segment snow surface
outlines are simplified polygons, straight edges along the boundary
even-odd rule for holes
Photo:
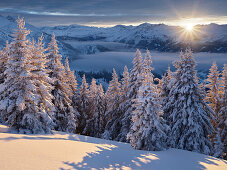
[[[171,149],[164,151],[154,152],[134,150],[129,144],[105,140],[80,135],[55,132],[51,135],[28,135],[12,133],[6,126],[0,124],[0,151],[1,155],[0,162],[0,169],[15,169],[13,170],[22,169],[24,170],[29,169],[62,169],[60,170],[69,169],[127,169],[172,170],[194,170],[198,169],[221,170],[227,169],[227,161],[222,160],[212,157],[192,152],[175,149]]]

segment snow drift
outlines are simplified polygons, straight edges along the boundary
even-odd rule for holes
[[[55,132],[51,135],[29,135],[10,133],[10,131],[5,125],[0,125],[0,151],[1,155],[0,164],[0,169],[24,169],[22,170],[31,169],[93,169],[145,169],[164,170],[168,169],[173,170],[188,170],[203,169],[216,170],[227,169],[227,162],[213,157],[187,151],[175,149],[170,149],[165,151],[153,152],[137,150],[134,150],[129,144],[105,140],[79,135],[59,132]]]

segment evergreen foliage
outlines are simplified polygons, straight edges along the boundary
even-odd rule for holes
[[[81,87],[80,85],[79,96],[79,98],[78,111],[80,115],[79,118],[79,122],[77,130],[77,133],[81,134],[83,131],[86,125],[86,121],[88,118],[88,114],[90,110],[89,107],[90,106],[89,99],[89,93],[88,84],[87,84],[85,75],[83,75]]]
[[[41,89],[44,90],[49,88],[41,81],[34,78],[38,75],[45,79],[45,70],[40,70],[34,74],[34,72],[38,68],[31,61],[32,57],[31,53],[28,47],[28,41],[25,37],[31,32],[25,28],[25,23],[22,18],[18,18],[17,23],[17,28],[13,35],[14,41],[10,44],[8,52],[8,59],[5,65],[6,69],[4,73],[6,77],[4,83],[0,87],[0,109],[3,114],[3,118],[9,126],[15,128],[21,132],[28,133],[49,133],[53,125],[53,121],[50,114],[49,110],[46,106],[51,108],[52,106],[51,102],[48,97],[50,97],[48,90],[46,91],[40,92]],[[47,100],[49,101],[44,101],[43,99]]]
[[[223,145],[223,151],[221,156],[222,158],[227,160],[227,65],[225,64],[223,69],[222,76],[222,89],[223,93],[221,101],[221,108],[219,114],[219,119],[218,126],[220,129],[220,135],[221,141]]]
[[[5,77],[4,73],[6,69],[6,66],[5,66],[8,59],[9,46],[8,41],[6,41],[6,45],[0,52],[0,84],[4,83]]]
[[[176,148],[188,150],[206,154],[212,154],[213,150],[212,144],[209,137],[214,131],[213,124],[212,126],[211,120],[214,120],[209,108],[204,101],[201,91],[196,81],[195,62],[192,56],[192,53],[190,49],[187,49],[185,53],[180,53],[180,60],[175,63],[176,71],[173,76],[174,76],[174,82],[169,94],[169,100],[166,105],[171,108],[169,114],[171,122],[170,125],[171,130],[170,135],[170,142],[171,146]]]
[[[62,56],[59,54],[58,49],[57,42],[56,42],[54,34],[53,33],[52,38],[52,39],[48,46],[49,52],[48,58],[50,62],[48,64],[48,69],[51,69],[50,76],[54,81],[53,85],[54,87],[52,93],[54,97],[53,103],[54,103],[56,109],[55,118],[55,122],[56,124],[55,129],[61,131],[76,133],[77,121],[77,117],[75,111],[75,110],[72,106],[72,102],[70,98],[71,96],[71,91],[66,74],[65,69],[65,68],[61,62]]]
[[[209,90],[207,92],[206,100],[208,103],[208,104],[215,113],[215,118],[218,119],[218,113],[220,110],[221,105],[220,98],[220,71],[219,73],[218,68],[216,64],[217,63],[213,63],[213,64],[210,69],[210,72],[207,79],[208,84],[206,86]]]
[[[149,150],[155,151],[156,150],[162,150],[168,148],[166,143],[167,138],[166,131],[168,130],[168,126],[164,122],[160,115],[162,115],[162,111],[159,99],[158,90],[153,81],[153,75],[151,72],[151,66],[150,66],[152,62],[150,58],[149,52],[148,51],[144,61],[144,66],[142,71],[143,81],[142,85],[139,90],[138,97],[134,100],[136,101],[134,105],[135,110],[133,111],[132,122],[132,126],[129,133],[128,132],[127,138],[130,140],[130,144],[136,149]]]

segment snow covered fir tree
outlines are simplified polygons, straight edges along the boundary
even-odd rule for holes
[[[72,107],[71,92],[72,91],[71,84],[73,83],[69,83],[69,78],[70,74],[68,75],[66,74],[66,70],[62,63],[61,62],[62,57],[59,53],[57,43],[55,39],[55,35],[53,33],[51,41],[49,44],[48,49],[49,50],[48,59],[51,59],[49,66],[50,66],[49,69],[51,69],[50,76],[53,80],[53,87],[52,93],[54,97],[53,102],[55,106],[56,110],[54,118],[55,124],[56,124],[55,129],[57,130],[69,132],[76,132],[77,122],[77,111],[76,109]],[[68,72],[71,70],[67,70]]]
[[[169,98],[167,105],[174,109],[170,109],[169,118],[171,131],[170,132],[170,142],[171,146],[176,148],[189,150],[206,154],[210,154],[214,151],[209,136],[214,132],[214,128],[211,122],[214,118],[213,117],[213,112],[208,107],[205,102],[200,89],[196,80],[195,61],[193,58],[191,49],[187,49],[185,53],[181,52],[179,61],[175,62],[176,71],[173,76],[174,78],[172,86],[168,96]]]
[[[4,80],[0,87],[0,103],[1,117],[9,126],[14,128],[20,131],[29,131],[33,133],[48,133],[52,128],[53,124],[53,113],[52,105],[50,90],[51,86],[48,82],[48,77],[42,63],[40,62],[45,61],[40,41],[38,46],[36,47],[32,43],[30,46],[28,41],[26,37],[30,32],[24,27],[25,23],[22,18],[18,18],[17,23],[17,30],[13,33],[14,41],[7,45],[8,51],[5,51],[4,54],[8,54],[8,58],[4,65],[5,69],[4,74]],[[32,52],[30,47],[32,45],[33,48],[38,48],[33,51]],[[39,77],[37,80],[37,76]]]
[[[164,122],[164,121],[160,115],[163,115],[161,105],[159,99],[158,90],[154,83],[153,79],[153,75],[151,72],[151,68],[150,64],[152,63],[149,52],[148,51],[144,61],[142,73],[143,80],[138,92],[137,97],[135,100],[134,106],[135,110],[133,111],[132,120],[132,126],[127,136],[130,140],[130,144],[136,149],[149,150],[163,150],[167,148],[167,136],[168,126]]]
[[[200,85],[195,69],[196,63],[190,49],[180,53],[180,59],[174,63],[175,71],[168,70],[159,80],[154,75],[152,64],[152,55],[148,49],[144,55],[137,49],[130,70],[125,65],[123,73],[113,68],[112,78],[106,91],[103,85],[94,77],[86,79],[85,73],[82,78],[70,68],[72,58],[64,58],[59,51],[57,38],[53,32],[50,42],[44,44],[44,36],[31,40],[27,38],[30,32],[26,29],[23,18],[17,18],[17,28],[12,36],[14,41],[6,42],[5,47],[0,50],[0,121],[21,133],[52,133],[53,130],[79,134],[93,137],[130,143],[134,149],[156,151],[174,148],[192,151],[227,159],[227,68],[225,64],[222,71],[218,70],[217,64],[213,64],[204,86]]]
[[[218,156],[227,160],[227,65],[225,64],[223,69],[222,76],[222,83],[221,88],[223,93],[222,94],[221,101],[221,105],[220,112],[218,114],[219,117],[218,122],[218,127],[220,130],[220,136],[222,145],[221,146],[223,147],[219,155]]]

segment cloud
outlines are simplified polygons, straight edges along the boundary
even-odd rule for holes
[[[39,11],[25,10],[21,10],[10,8],[0,8],[0,12],[10,13],[23,14],[37,15],[52,16],[63,16],[80,17],[98,17],[103,17],[107,16],[112,17],[131,16],[160,16],[162,15],[152,14],[124,14],[118,13],[114,14],[114,13],[107,14],[103,14],[87,13],[88,14],[84,13],[80,14],[81,13],[71,13],[57,12]]]
[[[206,18],[210,16],[215,16],[214,19],[219,18],[223,16],[227,16],[227,12],[226,8],[227,4],[227,0],[220,0],[216,1],[212,0],[190,0],[192,1],[184,0],[136,0],[63,0],[0,0],[0,13],[4,15],[22,15],[32,23],[36,25],[49,25],[68,24],[73,23],[91,25],[103,25],[126,24],[134,24],[144,22],[153,22],[151,23],[162,22],[166,23],[175,20],[186,17],[195,18]]]

